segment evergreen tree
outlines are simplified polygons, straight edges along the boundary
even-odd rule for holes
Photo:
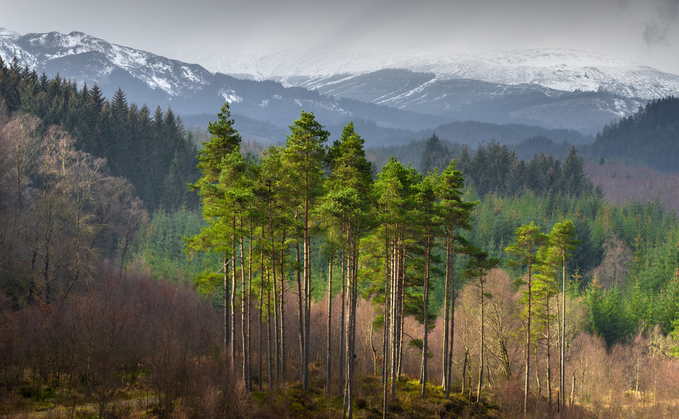
[[[527,289],[525,293],[526,309],[525,313],[527,318],[526,329],[525,366],[524,403],[524,415],[527,415],[530,375],[530,350],[532,337],[531,334],[532,304],[533,300],[532,291],[532,286],[533,266],[536,262],[536,254],[538,250],[547,240],[547,236],[539,231],[542,229],[531,221],[530,225],[523,225],[516,230],[515,235],[515,242],[506,248],[505,251],[515,258],[510,264],[524,266],[527,271]]]
[[[449,398],[452,375],[452,364],[455,303],[455,265],[456,243],[462,237],[456,234],[459,229],[469,230],[471,226],[472,212],[478,202],[463,202],[462,197],[462,191],[464,184],[461,171],[456,169],[456,160],[451,160],[450,164],[441,174],[436,188],[436,192],[439,202],[441,221],[445,234],[446,268],[445,274],[444,321],[443,368],[443,384],[445,395]]]
[[[324,146],[329,134],[315,119],[313,113],[302,112],[301,116],[290,128],[291,132],[288,137],[284,154],[284,162],[293,178],[288,179],[288,185],[293,195],[297,197],[297,209],[300,215],[302,230],[303,256],[302,266],[303,270],[302,276],[298,281],[299,314],[301,359],[300,364],[304,392],[308,390],[308,377],[311,293],[311,218],[316,199],[323,194],[323,178],[324,174],[323,165],[325,151]]]

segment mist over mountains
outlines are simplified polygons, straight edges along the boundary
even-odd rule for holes
[[[200,66],[121,46],[78,32],[22,35],[0,28],[0,58],[9,63],[16,57],[19,64],[53,77],[57,75],[91,86],[96,82],[108,98],[121,87],[130,102],[172,108],[187,124],[205,125],[226,101],[230,102],[234,114],[242,116],[241,129],[244,135],[266,142],[283,141],[288,125],[298,117],[302,109],[314,112],[320,122],[328,126],[341,126],[352,120],[361,120],[370,133],[365,135],[368,140],[378,144],[407,142],[432,132],[452,131],[450,125],[468,120],[487,123],[490,129],[465,130],[474,137],[448,138],[452,141],[476,143],[493,139],[508,143],[533,135],[537,126],[546,131],[537,134],[574,143],[586,141],[606,124],[631,114],[650,99],[679,94],[679,76],[602,55],[568,50],[534,50],[472,56],[416,57],[403,61],[338,57],[332,63],[323,58],[285,61],[285,57],[270,57],[248,63],[237,62],[219,67],[238,76],[211,72]],[[491,124],[531,125],[531,135],[513,132],[514,137],[501,138],[503,130]]]

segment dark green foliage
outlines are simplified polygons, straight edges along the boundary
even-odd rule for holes
[[[679,171],[679,125],[679,98],[671,96],[666,98],[652,100],[633,115],[621,119],[617,122],[606,126],[597,136],[591,147],[591,153],[594,158],[603,158],[607,161],[616,160],[630,161],[642,165],[646,165],[665,172],[675,173]]]
[[[86,84],[79,88],[76,83],[58,78],[50,79],[27,68],[20,68],[16,60],[11,64],[0,63],[0,97],[4,98],[9,111],[29,113],[40,118],[46,127],[53,125],[61,126],[77,139],[77,148],[98,157],[107,159],[107,165],[113,176],[124,177],[131,181],[137,194],[144,202],[147,209],[152,210],[159,208],[171,209],[183,207],[196,208],[198,203],[197,195],[188,193],[187,183],[194,182],[199,174],[195,167],[197,150],[186,134],[181,122],[169,109],[164,113],[158,108],[153,116],[145,105],[140,109],[137,105],[128,103],[124,92],[119,89],[110,101],[106,101],[97,85],[89,89]]]
[[[444,142],[440,140],[438,136],[434,133],[432,136],[425,140],[422,156],[419,169],[420,173],[425,175],[436,170],[442,171],[447,167],[452,157],[448,148]]]
[[[489,194],[494,194],[500,196],[520,196],[525,190],[529,190],[540,196],[568,195],[579,196],[595,194],[601,194],[593,186],[584,172],[582,158],[578,156],[575,147],[571,147],[562,169],[560,161],[551,155],[535,154],[532,159],[527,162],[518,158],[514,150],[510,151],[508,147],[493,141],[489,145],[480,144],[475,155],[471,156],[466,146],[462,148],[457,158],[458,167],[464,174],[466,183],[472,187],[477,195],[482,198]]]

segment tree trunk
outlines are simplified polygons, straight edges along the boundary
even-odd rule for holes
[[[224,252],[224,267],[223,288],[224,292],[223,309],[224,309],[223,314],[223,328],[224,326],[223,335],[223,340],[224,346],[223,350],[225,361],[227,358],[227,354],[229,349],[230,341],[230,304],[229,281],[229,266],[230,262],[227,254]]]
[[[423,344],[421,364],[421,384],[422,386],[421,393],[422,398],[426,396],[426,390],[428,375],[428,318],[429,286],[430,266],[430,245],[431,235],[428,230],[426,234],[425,253],[425,257],[423,293]]]
[[[332,333],[332,305],[333,261],[333,255],[331,254],[329,258],[328,291],[327,330],[326,362],[326,387],[325,391],[328,396],[331,392],[331,384],[332,350],[331,352],[332,345],[332,341],[331,337]]]
[[[388,397],[388,376],[387,372],[389,348],[390,311],[390,257],[388,233],[385,230],[385,289],[384,312],[383,335],[382,366],[383,399],[383,419],[386,419],[387,415]]]
[[[236,259],[236,218],[234,214],[232,218],[232,226],[233,230],[232,245],[233,252],[232,256],[232,260],[231,297],[231,316],[230,361],[235,372],[235,366],[236,332],[236,295],[237,275],[236,268],[237,264]]]
[[[304,385],[305,381],[308,384],[306,375],[308,371],[305,367],[305,351],[306,347],[305,342],[305,327],[304,322],[306,318],[305,313],[305,308],[306,304],[303,297],[307,294],[303,288],[302,276],[299,270],[300,254],[299,242],[296,245],[296,260],[298,268],[296,270],[298,298],[298,330],[300,349],[300,366],[303,388],[304,392],[308,389]]]
[[[346,270],[347,266],[346,261],[347,255],[346,248],[343,248],[341,257],[342,259],[341,266],[342,270],[341,281],[341,309],[339,353],[338,359],[339,363],[338,385],[338,392],[341,398],[343,396],[344,388],[344,366],[345,348],[346,310],[345,312],[346,304]],[[342,227],[346,228],[346,224]]]
[[[524,396],[524,400],[523,413],[524,417],[527,416],[527,412],[529,392],[530,384],[529,385],[530,377],[530,355],[531,327],[532,307],[531,309],[532,298],[531,294],[532,288],[531,266],[529,262],[528,269],[528,310],[526,338],[525,359],[525,373]]]
[[[483,382],[483,376],[485,364],[484,353],[484,314],[484,285],[483,280],[481,277],[480,286],[480,298],[481,302],[480,306],[481,312],[481,322],[480,345],[480,355],[479,378],[477,392],[477,403],[481,402],[480,401],[480,395]]]

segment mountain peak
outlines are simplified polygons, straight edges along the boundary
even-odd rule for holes
[[[21,36],[19,33],[9,30],[5,28],[0,28],[0,39],[4,39],[13,40],[17,39]]]

